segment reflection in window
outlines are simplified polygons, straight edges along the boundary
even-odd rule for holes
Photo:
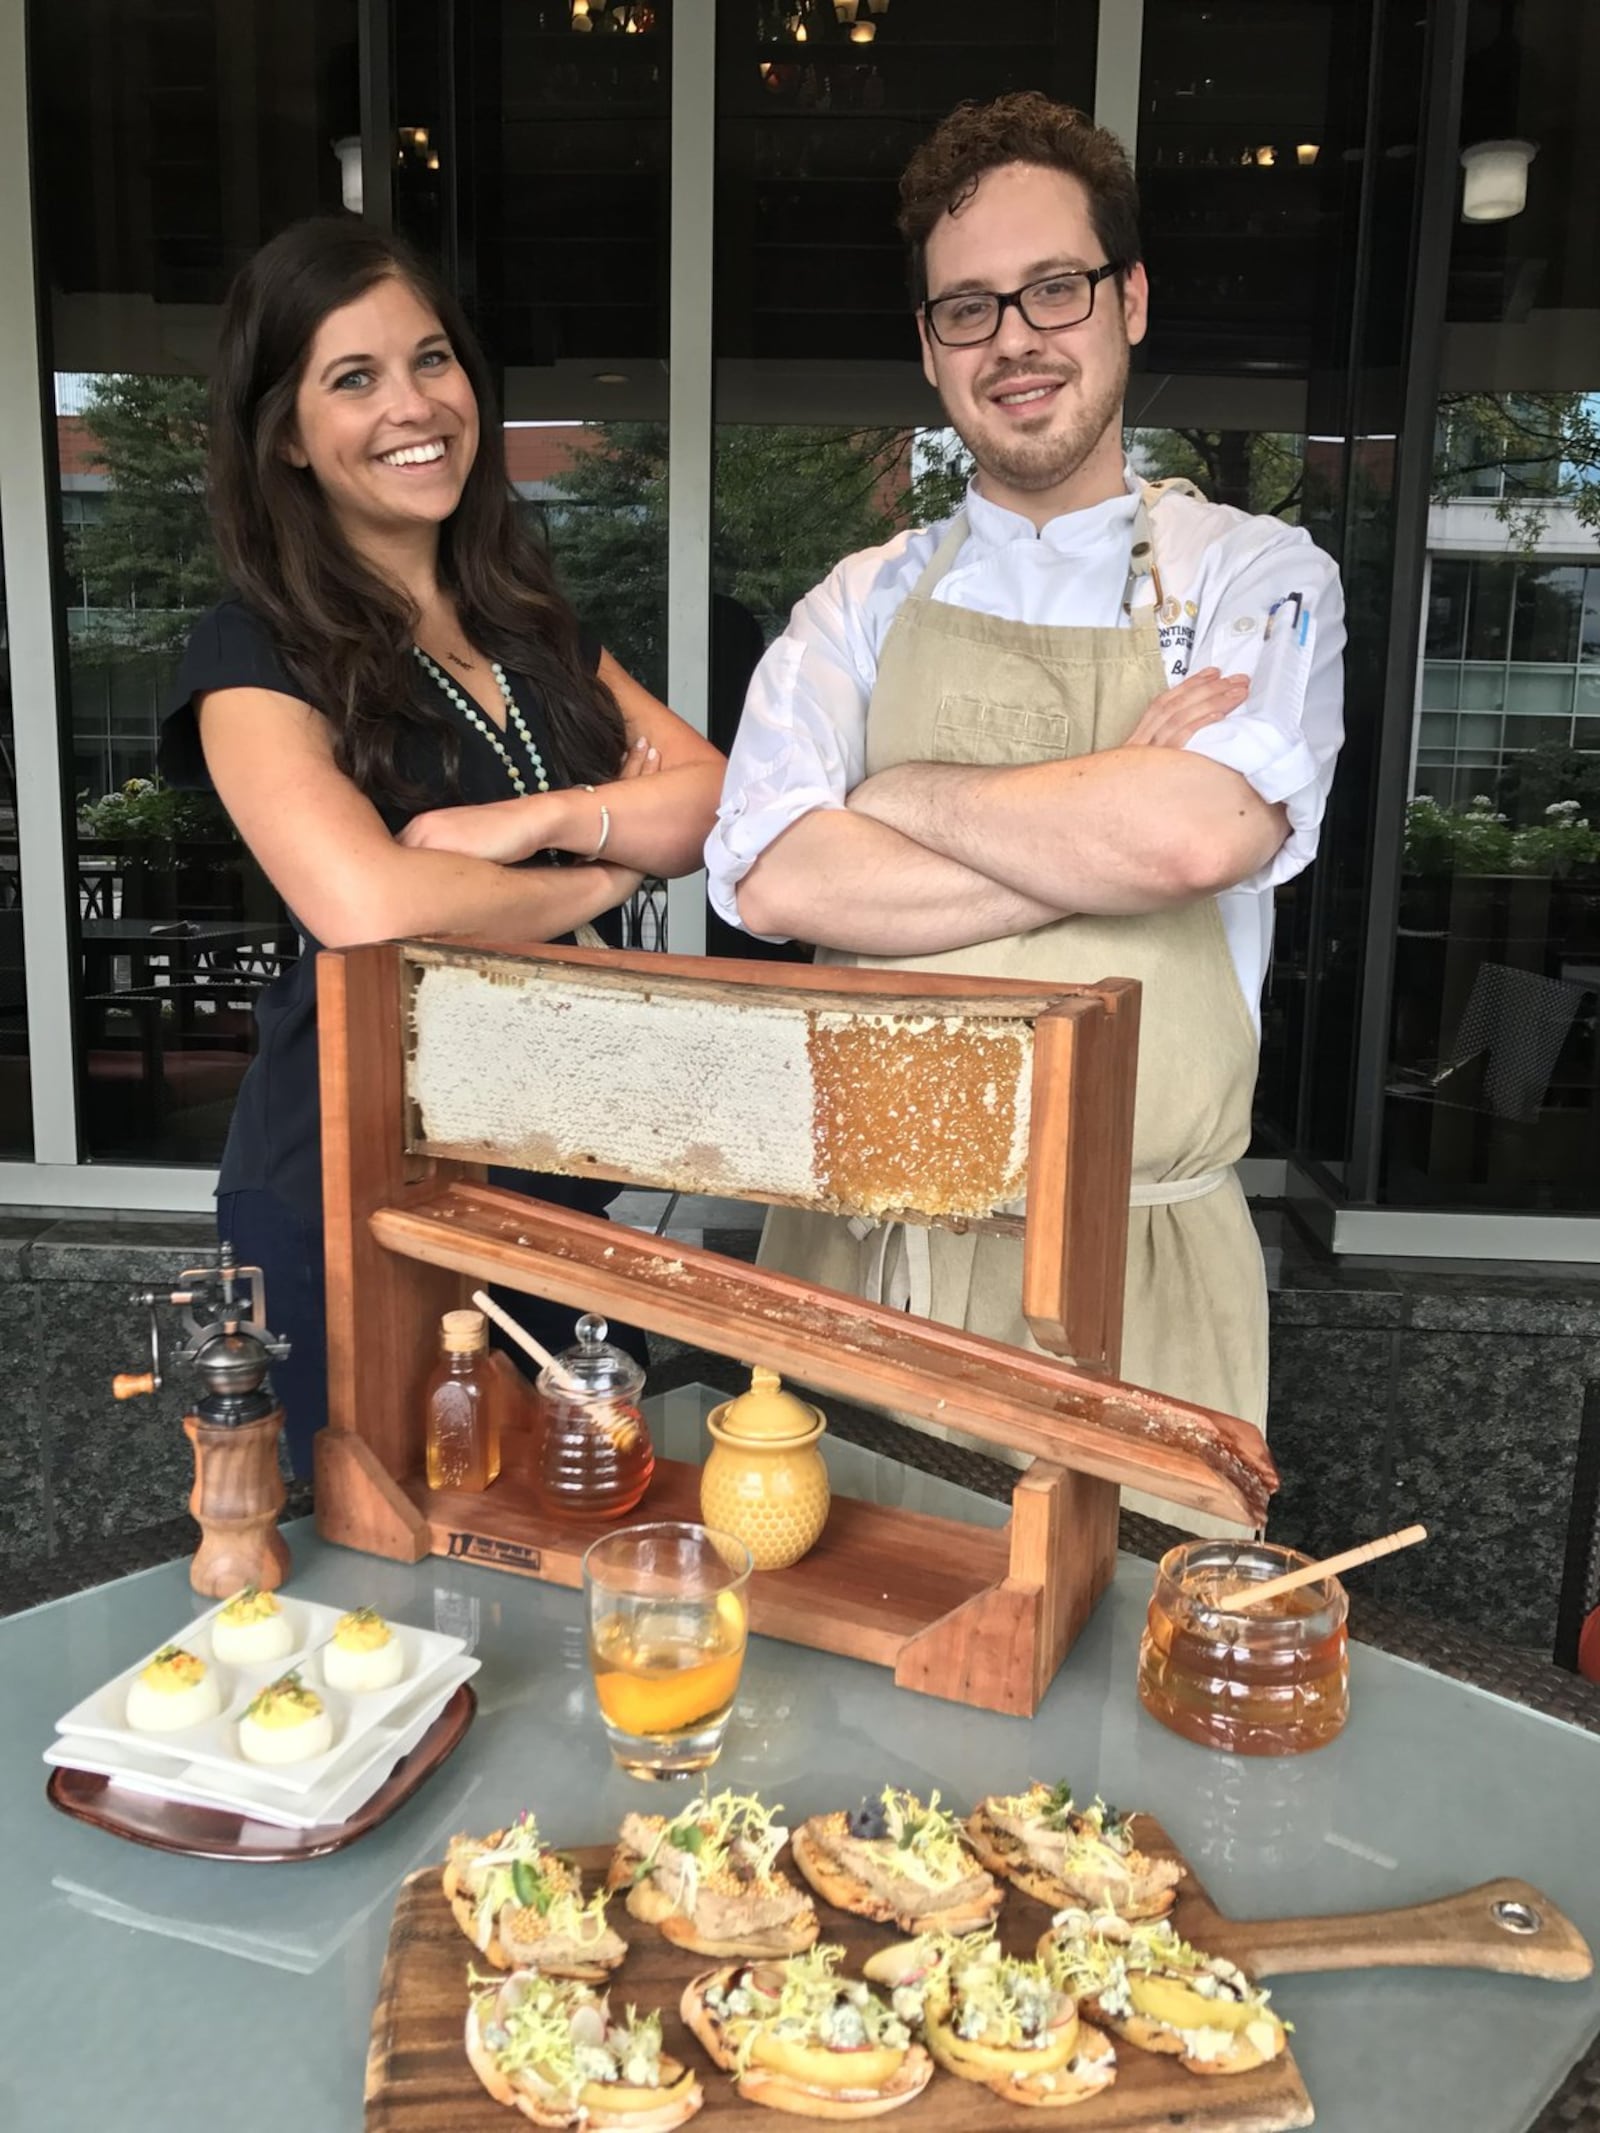
[[[1416,767],[1406,826],[1384,1151],[1384,1196],[1400,1204],[1589,1210],[1600,1208],[1600,694],[1589,687],[1600,648],[1600,348],[1594,336],[1595,255],[1569,205],[1588,116],[1575,87],[1600,30],[1585,16],[1588,56],[1572,52],[1552,16],[1534,9],[1516,12],[1517,66],[1469,59],[1466,95],[1480,132],[1539,141],[1525,212],[1495,226],[1457,223],[1451,257],[1444,371],[1458,386],[1439,401],[1430,532],[1430,599],[1417,713]]]
[[[156,775],[156,751],[184,644],[198,616],[222,591],[205,514],[206,385],[188,377],[99,373],[57,378],[57,418],[68,613],[68,667],[76,821],[76,900],[81,959],[80,1024],[84,1039],[83,1120],[86,1147],[98,1156],[208,1160],[219,1155],[233,1097],[254,1048],[253,1002],[297,950],[280,903],[240,845],[218,803],[207,796],[164,788]]]
[[[634,678],[660,697],[666,696],[667,438],[666,423],[576,423],[510,424],[505,431],[508,468],[525,514],[540,529],[581,622]]]
[[[1441,557],[1434,562],[1430,580],[1425,649],[1429,659],[1458,659],[1463,656],[1470,567],[1464,560]]]
[[[156,741],[187,630],[219,590],[204,511],[205,383],[222,295],[241,260],[286,224],[306,214],[340,212],[343,174],[336,144],[360,133],[356,0],[306,0],[288,30],[217,0],[55,0],[35,12],[31,83],[37,118],[40,271],[55,369],[62,550],[57,560],[68,619],[67,704],[77,825],[72,914],[77,933],[80,1112],[85,1153],[98,1159],[214,1161],[220,1153],[237,1087],[255,1046],[253,1002],[297,947],[280,905],[212,803],[156,783]]]
[[[15,723],[4,579],[0,572],[0,1155],[29,1160],[33,1152],[29,1051],[23,936],[22,895],[18,843]]]

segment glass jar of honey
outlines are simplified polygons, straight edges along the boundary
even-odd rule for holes
[[[541,1406],[536,1490],[543,1509],[585,1519],[606,1520],[622,1516],[637,1505],[650,1483],[655,1461],[648,1426],[638,1404],[645,1373],[629,1354],[607,1341],[607,1322],[589,1314],[577,1321],[578,1343],[542,1369],[536,1382]]]
[[[1190,1740],[1238,1754],[1266,1756],[1302,1753],[1324,1745],[1339,1733],[1348,1715],[1347,1594],[1335,1577],[1307,1584],[1255,1609],[1245,1600],[1223,1607],[1217,1603],[1240,1585],[1276,1579],[1310,1560],[1296,1551],[1266,1542],[1191,1541],[1167,1552],[1158,1568],[1139,1656],[1139,1697],[1151,1714]]]

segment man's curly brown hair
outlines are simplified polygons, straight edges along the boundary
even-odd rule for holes
[[[1056,169],[1079,179],[1088,194],[1091,222],[1107,259],[1129,265],[1142,258],[1136,181],[1129,159],[1119,139],[1070,106],[1055,102],[1036,90],[1009,94],[986,104],[966,103],[954,110],[915,151],[901,179],[898,224],[911,249],[912,300],[920,305],[927,295],[926,244],[943,215],[960,213],[987,171],[1018,162]]]

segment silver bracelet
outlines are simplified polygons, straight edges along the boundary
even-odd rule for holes
[[[601,827],[599,840],[593,851],[587,855],[584,863],[593,863],[599,860],[605,849],[610,834],[611,820],[609,809],[603,801],[600,805]],[[582,789],[592,794],[596,788],[591,784],[584,784]]]

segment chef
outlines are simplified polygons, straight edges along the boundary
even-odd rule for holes
[[[1335,566],[1299,528],[1206,502],[1188,483],[1145,483],[1122,449],[1129,350],[1146,334],[1148,298],[1132,170],[1116,137],[1032,91],[957,110],[914,155],[900,186],[925,372],[977,468],[956,516],[848,558],[800,604],[754,675],[707,854],[714,908],[753,935],[817,942],[826,960],[1053,982],[1131,976],[1143,986],[1122,1376],[1263,1425],[1266,1405],[1266,1299],[1262,1256],[1234,1165],[1248,1146],[1274,888],[1311,861],[1341,738],[1342,601]],[[878,1228],[775,1209],[762,1248],[765,1263],[1024,1346],[1019,1243],[1010,1237]]]

